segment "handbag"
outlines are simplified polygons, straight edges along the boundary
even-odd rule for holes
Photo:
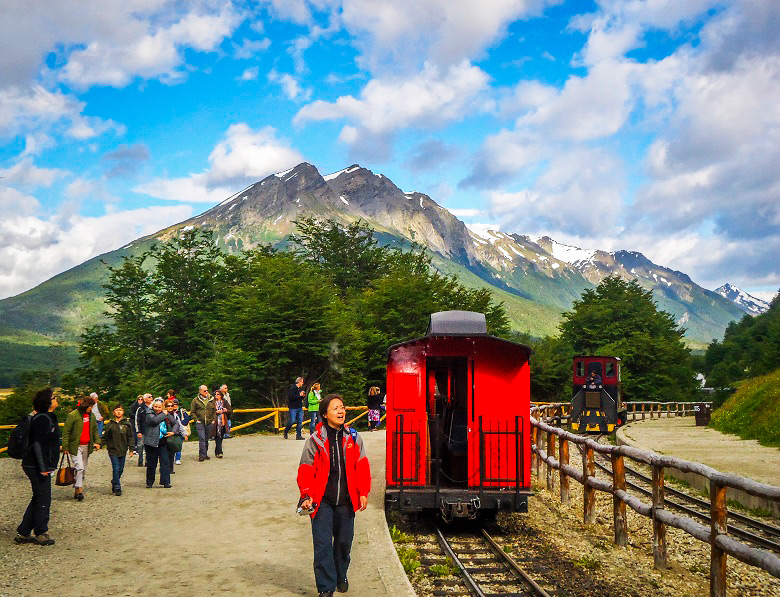
[[[55,485],[60,486],[67,486],[75,484],[76,471],[71,462],[70,455],[68,452],[63,452],[56,475],[55,481]],[[64,466],[66,458],[67,460],[66,466]]]
[[[183,439],[181,435],[174,435],[167,438],[167,444],[170,451],[177,452],[181,452],[183,444]]]

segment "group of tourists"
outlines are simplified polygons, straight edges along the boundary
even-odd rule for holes
[[[28,443],[22,459],[22,467],[32,486],[32,498],[17,529],[16,543],[55,544],[48,531],[51,496],[51,477],[58,469],[58,457],[72,458],[75,470],[74,499],[84,501],[84,485],[89,458],[94,451],[106,447],[112,466],[112,494],[122,495],[121,480],[126,458],[138,454],[138,466],[146,466],[146,488],[153,488],[159,464],[159,484],[170,489],[174,466],[181,464],[182,442],[188,438],[193,420],[199,437],[198,462],[209,460],[208,443],[213,438],[216,458],[223,458],[222,440],[229,436],[232,409],[229,392],[225,384],[210,394],[206,385],[202,385],[187,411],[181,407],[174,391],[169,390],[165,399],[142,393],[130,408],[126,419],[124,407],[118,403],[107,408],[94,393],[81,399],[67,417],[61,434],[54,411],[58,405],[58,398],[49,387],[35,395],[28,431]],[[313,383],[307,393],[303,388],[304,378],[298,378],[288,391],[290,419],[283,434],[286,440],[293,424],[297,424],[296,437],[302,440],[303,400],[308,405],[310,434],[304,445],[297,473],[300,496],[299,512],[310,515],[314,550],[314,574],[319,597],[332,597],[335,591],[346,592],[349,587],[347,572],[350,562],[356,512],[365,510],[371,486],[371,473],[363,442],[356,430],[346,424],[346,406],[338,393],[322,397],[319,383]],[[369,389],[369,428],[373,431],[379,425],[382,406],[379,387]]]
[[[50,387],[37,392],[33,400],[33,410],[26,424],[26,447],[22,457],[22,467],[32,485],[32,498],[17,530],[16,543],[55,544],[48,532],[51,502],[51,479],[55,472],[63,472],[63,484],[74,484],[74,500],[83,501],[85,497],[85,481],[90,457],[94,451],[106,448],[112,467],[111,490],[115,496],[122,496],[121,480],[127,458],[138,455],[138,467],[146,467],[146,488],[153,488],[159,471],[159,486],[170,490],[175,465],[181,465],[182,445],[191,435],[191,421],[195,421],[199,439],[199,463],[208,460],[208,443],[213,437],[216,445],[215,454],[218,459],[223,457],[222,440],[228,436],[232,411],[228,389],[224,383],[211,396],[206,385],[202,385],[188,412],[181,407],[174,390],[168,390],[166,397],[154,397],[149,393],[139,395],[129,410],[129,418],[125,417],[125,408],[120,402],[107,407],[94,392],[80,399],[74,409],[67,415],[61,431],[54,411],[58,406],[58,398]]]

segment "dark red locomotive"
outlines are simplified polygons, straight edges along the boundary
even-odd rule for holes
[[[573,392],[571,416],[571,427],[573,431],[589,433],[611,433],[626,422],[626,408],[621,396],[621,363],[619,358],[607,356],[578,356],[573,359]]]
[[[529,347],[487,335],[485,314],[463,311],[432,313],[429,329],[425,337],[390,347],[387,368],[387,431],[386,504],[388,508],[413,511],[440,510],[445,519],[455,516],[475,516],[500,510],[526,512],[530,481],[530,392]]]

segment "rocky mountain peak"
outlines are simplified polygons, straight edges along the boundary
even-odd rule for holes
[[[769,303],[751,295],[737,287],[727,283],[713,291],[736,304],[742,310],[750,315],[755,316],[764,313],[769,310]]]

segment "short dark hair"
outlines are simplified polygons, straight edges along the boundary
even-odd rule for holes
[[[53,391],[50,387],[37,391],[32,402],[34,410],[39,413],[44,412],[48,412],[49,409],[53,400]]]
[[[337,399],[344,402],[342,396],[338,394],[333,393],[325,396],[320,403],[319,408],[319,412],[320,416],[324,418],[327,412],[329,405],[332,400]]]

